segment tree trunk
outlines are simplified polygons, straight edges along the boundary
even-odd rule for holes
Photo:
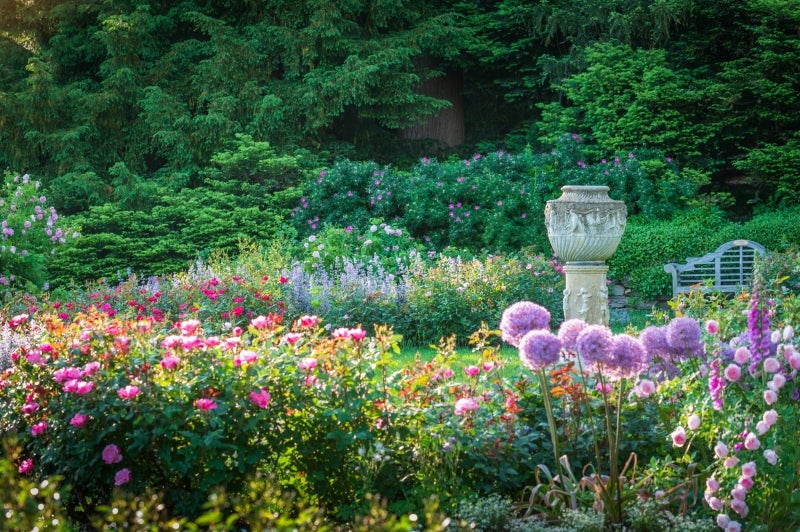
[[[465,140],[464,101],[462,92],[463,84],[461,73],[447,71],[445,75],[424,81],[417,90],[420,94],[449,101],[451,106],[443,109],[435,116],[431,116],[416,124],[400,131],[400,137],[408,139],[433,139],[437,141],[444,147],[453,147],[463,144]],[[431,66],[431,59],[422,59],[421,66]]]

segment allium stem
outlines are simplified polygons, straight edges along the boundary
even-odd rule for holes
[[[544,367],[538,370],[539,379],[546,412],[555,462],[559,477],[559,481],[563,484],[564,480],[560,459],[560,450],[559,441],[555,419],[553,414],[551,393]]]

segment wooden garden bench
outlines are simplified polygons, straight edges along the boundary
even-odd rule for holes
[[[754,266],[757,256],[765,255],[765,249],[762,245],[752,241],[743,239],[730,241],[720,246],[713,252],[698,258],[688,258],[686,264],[669,263],[664,266],[664,270],[672,275],[673,297],[696,288],[708,290],[737,293],[751,281]]]

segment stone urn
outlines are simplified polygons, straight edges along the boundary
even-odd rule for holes
[[[548,238],[557,257],[565,262],[566,286],[564,293],[564,319],[578,318],[590,323],[608,325],[609,317],[606,275],[608,267],[604,262],[612,256],[619,244],[625,229],[627,212],[624,202],[610,199],[608,195],[609,188],[605,186],[571,186],[562,186],[562,196],[557,199],[548,201],[544,212]]]

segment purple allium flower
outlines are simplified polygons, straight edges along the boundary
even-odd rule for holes
[[[520,339],[529,331],[539,329],[548,329],[550,321],[550,314],[547,309],[535,303],[528,301],[521,301],[511,305],[503,312],[500,323],[500,328],[502,332],[502,339],[510,344],[514,346],[519,346]]]
[[[701,328],[697,321],[688,317],[679,317],[672,320],[666,327],[666,340],[668,345],[675,355],[678,360],[694,357],[698,357],[703,354],[702,333]]]
[[[564,349],[571,352],[577,352],[576,341],[579,334],[587,325],[583,320],[577,319],[570,319],[561,324],[558,331],[558,336]]]
[[[613,337],[613,341],[610,352],[610,360],[603,369],[607,372],[608,376],[612,378],[628,378],[636,376],[644,372],[648,369],[651,359],[641,341],[626,334],[621,334]]]
[[[649,326],[642,331],[639,337],[641,341],[647,350],[651,357],[655,358],[657,357],[665,360],[669,359],[671,354],[669,346],[667,342],[665,326]]]
[[[610,361],[610,352],[613,345],[613,337],[609,328],[601,325],[587,325],[579,335],[576,340],[576,348],[583,362],[585,369],[594,368],[599,364],[604,365]]]
[[[521,339],[519,343],[519,352],[522,362],[535,371],[536,371],[556,362],[559,357],[561,346],[561,342],[558,337],[548,331],[541,329],[538,329],[527,332]]]

